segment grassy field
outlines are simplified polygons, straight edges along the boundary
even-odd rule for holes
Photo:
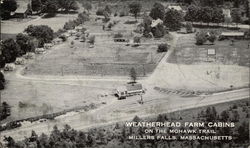
[[[129,75],[129,72],[132,67],[135,67],[139,76],[142,76],[149,73],[153,71],[153,70],[164,54],[162,53],[157,53],[157,46],[155,45],[148,46],[144,45],[134,48],[129,47],[124,45],[106,44],[106,45],[97,43],[94,48],[90,48],[84,43],[75,41],[75,44],[73,48],[70,47],[70,41],[69,41],[57,46],[48,53],[43,55],[36,60],[33,64],[29,65],[27,71],[26,69],[26,74],[43,75],[103,75]]]
[[[134,29],[136,29],[136,24],[123,24],[128,20],[134,20],[134,18],[129,16],[124,17],[120,18],[116,17],[113,17],[112,20],[119,20],[118,24],[113,27],[111,31],[106,31],[102,30],[103,23],[99,21],[95,21],[95,16],[92,16],[91,20],[85,23],[83,27],[86,27],[90,33],[96,36],[96,40],[94,48],[89,48],[88,43],[81,42],[78,40],[76,40],[74,36],[69,38],[68,41],[61,44],[52,48],[49,52],[37,58],[33,64],[29,65],[25,73],[32,75],[96,75],[103,76],[107,75],[124,76],[128,76],[131,68],[134,67],[136,70],[138,76],[145,76],[153,71],[165,53],[158,53],[157,51],[158,45],[152,43],[159,42],[157,43],[167,42],[171,38],[163,38],[158,40],[142,38],[141,41],[142,45],[136,47],[126,46],[125,43],[117,43],[113,41],[114,34],[118,33],[118,32],[123,34],[125,39],[133,39],[134,36],[141,36],[133,32]],[[70,46],[72,41],[74,41],[74,45]]]
[[[217,41],[213,45],[207,44],[200,46],[195,45],[195,36],[196,35],[192,34],[190,35],[186,35],[180,38],[179,38],[177,47],[175,51],[172,55],[168,60],[168,62],[172,63],[185,64],[192,65],[190,64],[209,63],[221,64],[230,65],[237,65],[250,67],[250,63],[249,59],[250,51],[249,46],[248,48],[249,41],[245,40],[235,40],[234,45],[231,45],[231,40]],[[215,49],[216,51],[216,56],[212,57],[208,57],[207,54],[207,50],[209,49]]]
[[[64,26],[65,22],[75,19],[77,16],[77,14],[57,14],[57,16],[52,18],[43,18],[36,16],[32,16],[32,18],[24,19],[14,19],[3,21],[1,21],[1,32],[3,35],[6,34],[17,34],[23,32],[25,28],[30,25],[47,25],[53,29],[55,31],[56,31]]]

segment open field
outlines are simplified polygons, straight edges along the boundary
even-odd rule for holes
[[[56,17],[50,18],[48,18],[34,17],[31,19],[25,20],[27,19],[21,20],[15,19],[14,21],[13,19],[11,20],[1,21],[1,33],[5,34],[17,34],[23,32],[25,28],[26,28],[30,25],[47,25],[51,27],[54,31],[56,31],[61,28],[62,28],[66,21],[72,20],[76,18],[77,18],[77,14],[57,14]]]
[[[135,28],[136,30],[136,24],[124,24],[125,21],[130,20],[134,20],[134,18],[128,16],[122,18],[112,29],[111,31],[106,31],[102,30],[103,23],[97,21],[92,17],[90,21],[86,22],[83,26],[87,28],[89,33],[95,35],[96,39],[94,48],[90,48],[88,43],[81,42],[73,37],[70,37],[67,42],[61,44],[52,48],[49,52],[37,58],[35,62],[30,65],[28,65],[26,71],[25,69],[25,74],[30,75],[96,75],[103,76],[107,75],[124,76],[129,76],[129,71],[133,66],[136,70],[138,76],[145,76],[153,71],[165,53],[157,53],[157,43],[165,43],[172,38],[167,38],[169,35],[166,35],[166,38],[157,39],[159,40],[142,38],[141,41],[141,45],[137,47],[126,46],[126,43],[117,43],[113,41],[114,34],[118,33],[122,33],[125,39],[132,40],[134,36],[138,36],[136,33],[132,33]],[[72,47],[71,42],[74,41],[74,45]],[[117,18],[112,18],[112,20],[119,19]]]
[[[179,38],[178,43],[176,49],[168,60],[168,62],[173,63],[182,64],[186,64],[190,65],[194,64],[207,63],[217,64],[232,65],[246,66],[249,67],[250,65],[250,60],[249,62],[250,54],[250,48],[248,47],[249,41],[245,40],[235,40],[234,45],[231,45],[231,40],[217,41],[213,44],[215,45],[210,45],[208,44],[200,46],[195,45],[195,34],[191,34],[189,35],[183,35],[185,36]],[[216,56],[208,58],[207,54],[207,50],[209,49],[215,49],[216,51]]]
[[[135,67],[139,76],[143,76],[147,74],[152,72],[155,67],[164,54],[162,53],[157,53],[157,46],[155,45],[148,46],[143,45],[139,47],[134,48],[128,47],[124,45],[106,44],[96,44],[94,48],[90,48],[84,43],[79,42],[75,42],[75,47],[71,48],[70,46],[70,41],[57,46],[48,53],[43,55],[32,64],[28,66],[27,70],[24,72],[29,75],[99,75],[103,76],[106,75],[129,76],[129,72],[132,67]]]

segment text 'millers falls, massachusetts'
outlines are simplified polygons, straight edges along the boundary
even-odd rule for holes
[[[0,0],[0,100],[0,148],[250,148],[249,130],[250,108],[250,0]]]

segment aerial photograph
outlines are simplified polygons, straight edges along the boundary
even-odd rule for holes
[[[249,148],[250,144],[249,136],[250,102],[250,0],[0,0],[1,35],[0,40],[0,148]]]

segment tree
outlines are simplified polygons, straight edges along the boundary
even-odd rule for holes
[[[9,19],[11,17],[10,13],[11,15],[11,12],[13,12],[17,9],[17,5],[16,0],[5,0],[1,1],[1,6],[0,4],[1,9],[0,14],[1,14],[1,18],[5,19]]]
[[[158,44],[158,48],[157,52],[167,52],[168,50],[168,46],[169,48],[168,44],[160,44],[159,46]]]
[[[209,40],[207,41],[210,41],[213,45],[216,39],[217,38],[215,34],[211,33],[210,34],[207,39]]]
[[[89,15],[87,13],[83,12],[81,13],[79,13],[78,16],[79,21],[83,24],[85,22],[89,20]]]
[[[46,0],[43,8],[43,12],[49,13],[45,16],[48,17],[54,17],[55,16],[58,9],[58,5],[57,1],[51,0]]]
[[[194,22],[198,21],[197,17],[199,9],[196,5],[190,5],[187,10],[185,17],[184,17],[186,21]]]
[[[41,0],[32,0],[31,2],[32,10],[37,12],[41,10],[42,9],[42,5]]]
[[[136,83],[137,78],[137,74],[135,68],[133,68],[135,67],[131,68],[130,72],[130,76],[132,80],[133,83]]]
[[[202,12],[201,16],[202,18],[202,22],[207,23],[208,26],[211,21],[212,23],[213,15],[213,9],[210,7],[203,7],[201,11]]]
[[[165,13],[165,9],[163,5],[161,3],[157,2],[156,2],[151,10],[150,14],[148,15],[150,16],[154,19],[157,20],[155,19],[159,19],[158,18],[163,20]]]
[[[2,44],[2,54],[6,63],[10,63],[15,61],[17,56],[18,56],[19,52],[19,47],[17,43],[12,39],[6,39],[8,40],[4,40]]]
[[[237,27],[238,27],[238,23],[242,22],[241,21],[241,12],[239,8],[234,8],[233,10],[232,8],[231,14],[233,23],[234,22],[235,22]]]
[[[78,6],[76,0],[59,0],[58,3],[59,7],[63,9],[64,9],[65,12],[68,12],[70,10],[76,10],[80,8]]]
[[[221,118],[221,120],[225,122],[228,121],[229,117],[229,112],[226,110],[224,111],[220,114]]]
[[[0,90],[3,90],[5,87],[5,78],[3,73],[1,71],[0,74]]]
[[[130,8],[129,12],[133,14],[136,20],[137,18],[139,13],[140,13],[142,6],[139,2],[133,1],[135,2],[130,3],[129,6],[129,10]]]
[[[165,28],[163,24],[159,23],[158,25],[151,29],[151,31],[154,37],[156,38],[160,38],[164,36],[165,34]]]
[[[1,4],[1,8],[10,12],[14,12],[17,8],[17,5],[16,0],[3,0]]]
[[[142,120],[136,115],[133,119],[132,121],[135,122],[140,122]]]
[[[202,31],[202,32],[197,33],[196,36],[196,44],[199,45],[203,45],[207,40],[206,33]]]
[[[39,43],[38,45],[39,47],[43,47],[44,43],[50,43],[53,39],[53,33],[54,33],[52,29],[49,26],[45,25],[40,25],[36,26],[30,25],[23,31],[25,32],[30,36],[35,38],[37,39]]]
[[[89,10],[93,9],[92,8],[92,6],[90,2],[83,2],[82,5],[89,13]]]
[[[212,21],[213,23],[217,23],[218,24],[224,22],[224,16],[223,12],[221,8],[213,8]]]
[[[4,119],[11,115],[11,110],[9,105],[5,102],[2,103],[2,108],[0,113],[1,115],[0,120]]]
[[[144,15],[142,24],[144,29],[143,32],[143,34],[146,38],[148,36],[151,31],[152,18],[149,16],[145,16]]]
[[[104,11],[105,11],[110,15],[112,12],[110,5],[106,5],[104,9]]]
[[[182,24],[181,22],[183,21],[183,17],[181,13],[178,11],[174,9],[170,9],[166,12],[165,16],[164,21],[165,26],[169,28],[171,30],[175,31],[180,29]]]
[[[248,123],[244,121],[239,127],[237,130],[238,134],[237,135],[237,142],[242,144],[243,143],[244,143],[249,140],[249,124]]]
[[[20,49],[20,53],[18,54],[22,55],[26,53],[27,52],[33,51],[35,47],[33,43],[32,43],[30,38],[29,36],[25,34],[19,33],[18,35],[17,33],[16,39],[16,43],[19,45]]]

